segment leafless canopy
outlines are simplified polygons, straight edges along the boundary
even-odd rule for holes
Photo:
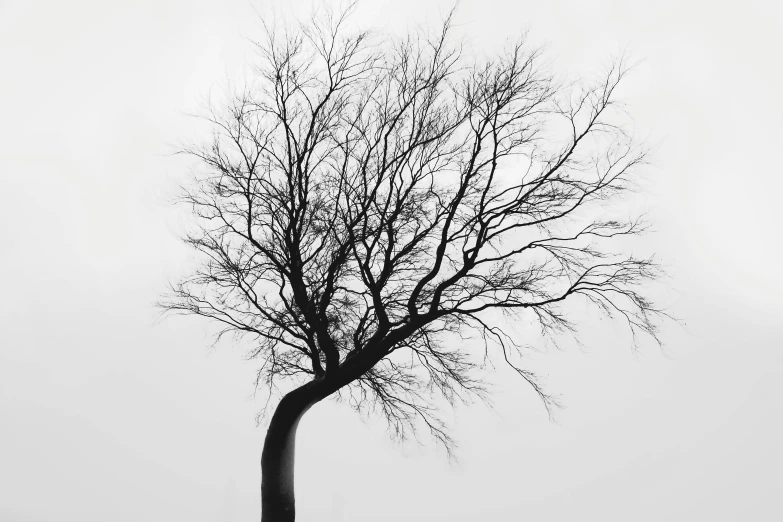
[[[260,380],[273,387],[279,378],[293,377],[299,384],[319,380],[358,408],[378,408],[399,436],[420,417],[439,440],[449,441],[431,407],[433,394],[452,400],[483,392],[476,370],[493,357],[510,364],[548,401],[532,377],[511,355],[520,348],[493,309],[538,322],[547,333],[572,328],[560,305],[578,295],[628,323],[632,332],[655,335],[656,308],[639,293],[639,283],[657,274],[651,260],[619,255],[608,249],[619,237],[642,231],[638,220],[599,219],[607,200],[613,201],[633,186],[632,175],[645,156],[620,126],[614,94],[627,69],[619,61],[595,85],[561,87],[541,68],[539,53],[518,41],[493,60],[474,59],[452,41],[449,21],[435,36],[420,35],[397,39],[347,30],[345,16],[336,14],[283,34],[270,29],[259,47],[261,62],[254,81],[226,107],[210,113],[215,132],[212,142],[185,150],[206,167],[185,197],[197,216],[198,229],[185,240],[205,256],[202,268],[176,286],[163,306],[171,310],[208,317],[253,340],[252,357],[261,361]],[[476,355],[476,343],[460,343],[457,335],[471,332],[485,341]]]

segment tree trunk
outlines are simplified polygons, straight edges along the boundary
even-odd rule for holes
[[[305,386],[289,393],[281,400],[272,417],[265,439],[261,461],[262,483],[261,489],[262,499],[261,522],[293,522],[295,518],[294,471],[295,438],[297,427],[302,416],[311,406],[320,400]]]

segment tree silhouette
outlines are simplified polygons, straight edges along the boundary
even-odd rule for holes
[[[184,197],[197,217],[198,229],[185,240],[203,255],[202,268],[175,286],[161,306],[169,310],[211,318],[252,343],[251,357],[260,360],[259,383],[273,388],[286,378],[290,387],[272,413],[262,455],[262,521],[294,521],[294,441],[298,421],[311,406],[330,396],[342,397],[358,410],[379,410],[397,436],[423,425],[449,449],[452,443],[435,410],[437,396],[452,402],[485,393],[477,371],[495,358],[511,366],[550,405],[552,400],[513,356],[521,346],[507,328],[509,318],[535,321],[546,334],[573,329],[561,303],[578,296],[627,322],[632,332],[655,335],[656,307],[639,292],[639,283],[658,275],[653,261],[611,252],[616,239],[643,231],[639,220],[600,219],[601,209],[633,187],[633,174],[645,155],[622,127],[613,94],[627,71],[620,60],[594,85],[560,85],[539,65],[540,55],[520,40],[492,59],[471,59],[462,46],[451,44],[451,17],[433,37],[422,34],[397,39],[348,30],[345,12],[323,16],[290,32],[268,27],[259,48],[261,60],[254,82],[208,118],[216,130],[210,143],[185,149],[205,167]],[[462,343],[459,336],[477,335],[484,343]]]

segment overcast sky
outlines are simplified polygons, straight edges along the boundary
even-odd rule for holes
[[[624,91],[638,132],[657,144],[641,205],[656,227],[638,248],[657,252],[671,275],[661,296],[684,325],[664,328],[665,347],[632,351],[626,330],[604,322],[582,325],[586,350],[567,346],[531,356],[529,364],[566,406],[551,423],[536,395],[506,372],[499,373],[492,411],[479,403],[447,415],[459,446],[457,462],[450,462],[430,438],[395,446],[377,419],[360,420],[346,407],[327,401],[310,410],[300,426],[297,455],[297,508],[300,521],[492,520],[579,521],[781,520],[783,367],[783,275],[779,209],[783,185],[779,156],[783,136],[783,9],[779,2],[462,0],[456,21],[475,49],[490,49],[528,27],[532,42],[545,43],[554,70],[572,76],[596,70],[623,49],[642,61]],[[210,348],[209,328],[196,319],[160,319],[152,303],[194,258],[177,240],[188,216],[170,204],[188,173],[184,161],[167,155],[178,140],[201,137],[204,130],[187,116],[210,91],[235,75],[252,57],[246,38],[258,35],[258,19],[249,0],[138,0],[133,2],[0,0],[0,493],[0,520],[9,522],[248,521],[259,519],[260,450],[265,430],[254,422],[265,397],[253,395],[254,363],[242,360],[243,346]],[[385,30],[437,23],[451,3],[432,0],[365,1],[356,19]],[[293,12],[304,13],[311,2],[293,2]]]

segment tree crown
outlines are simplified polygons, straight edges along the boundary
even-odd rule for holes
[[[218,320],[225,330],[253,338],[252,357],[263,361],[258,378],[271,387],[281,377],[331,383],[328,390],[345,396],[355,408],[378,407],[399,436],[420,417],[436,437],[448,445],[449,437],[432,411],[432,392],[451,400],[484,392],[475,370],[496,355],[529,381],[548,405],[552,402],[529,372],[511,358],[519,346],[498,315],[516,314],[534,319],[546,333],[573,328],[560,304],[577,295],[626,321],[632,331],[656,335],[655,316],[661,312],[639,292],[639,284],[658,273],[653,261],[611,253],[612,239],[642,232],[641,220],[595,219],[602,202],[615,200],[632,187],[635,168],[644,161],[644,152],[619,125],[614,92],[628,70],[619,61],[592,86],[562,87],[540,66],[540,52],[527,49],[523,38],[492,59],[474,60],[452,42],[450,17],[436,35],[377,41],[371,33],[347,31],[345,12],[282,34],[270,29],[258,45],[261,61],[254,82],[208,118],[215,128],[212,142],[184,150],[207,167],[184,197],[197,217],[198,228],[185,241],[205,256],[201,268],[173,287],[164,308]],[[449,335],[471,332],[484,340],[484,351],[478,355]]]

